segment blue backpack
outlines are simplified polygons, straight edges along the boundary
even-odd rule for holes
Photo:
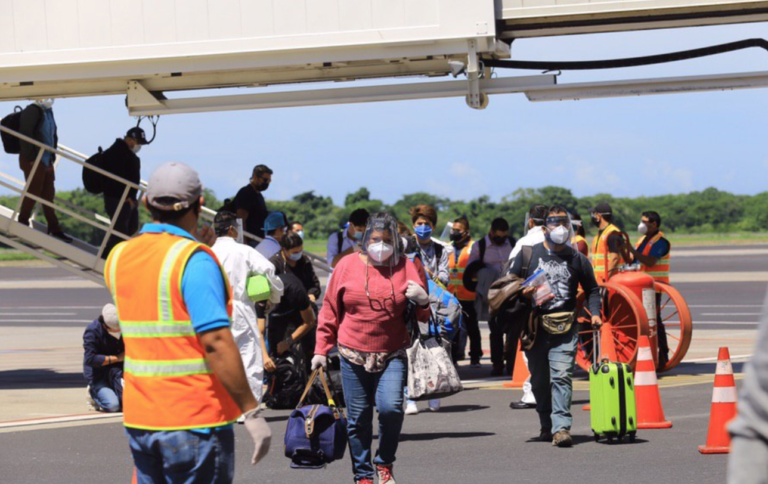
[[[430,304],[437,324],[449,341],[453,340],[456,334],[462,328],[462,308],[458,299],[444,287],[431,279],[428,279],[428,285]],[[431,328],[430,332],[435,332]]]

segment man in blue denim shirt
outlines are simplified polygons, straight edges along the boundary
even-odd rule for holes
[[[116,308],[113,304],[106,304],[98,318],[88,325],[83,336],[84,357],[83,366],[83,373],[88,386],[90,395],[99,409],[108,412],[119,412],[122,406],[124,345],[121,335]]]
[[[55,175],[53,163],[55,157],[53,153],[47,150],[43,151],[39,165],[32,175],[34,163],[41,149],[37,146],[22,140],[20,146],[19,165],[25,176],[25,180],[29,183],[28,192],[49,202],[53,202],[55,195]],[[52,148],[56,148],[58,142],[57,127],[52,108],[53,99],[43,99],[29,105],[22,111],[19,129],[20,133]],[[48,233],[68,243],[72,241],[61,229],[55,210],[44,203],[43,210],[48,226]],[[27,225],[36,202],[33,198],[23,198],[17,222]]]

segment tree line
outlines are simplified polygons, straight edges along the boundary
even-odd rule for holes
[[[347,195],[342,206],[335,205],[330,197],[319,195],[312,191],[304,192],[284,201],[267,200],[268,209],[283,211],[289,220],[302,223],[309,239],[323,239],[341,227],[354,209],[365,208],[370,212],[389,211],[408,225],[410,221],[409,208],[421,204],[432,204],[439,212],[439,227],[461,216],[467,216],[474,234],[486,233],[493,218],[502,217],[509,222],[512,234],[519,238],[523,233],[526,213],[531,205],[539,203],[549,205],[558,204],[583,216],[588,233],[595,233],[589,222],[589,210],[599,202],[609,202],[613,207],[615,224],[631,233],[638,224],[642,211],[655,210],[662,216],[662,230],[669,233],[686,234],[711,234],[768,231],[768,191],[755,195],[738,195],[712,188],[684,194],[629,198],[602,194],[578,198],[567,188],[549,186],[540,188],[522,188],[496,202],[485,196],[467,201],[450,199],[423,192],[405,195],[391,206],[371,197],[370,191],[364,187]],[[71,235],[94,244],[100,243],[104,233],[69,216],[61,218],[63,229]],[[61,198],[95,213],[104,213],[102,198],[80,189],[56,194]],[[205,190],[206,206],[216,210],[223,204],[212,190]],[[0,197],[0,204],[13,208],[19,197]],[[141,223],[149,221],[149,213],[141,208]]]

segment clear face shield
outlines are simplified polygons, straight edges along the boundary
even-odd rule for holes
[[[362,241],[362,252],[367,255],[374,265],[395,267],[399,262],[404,248],[397,230],[397,221],[390,215],[385,213],[372,215],[369,219]]]
[[[527,212],[525,218],[524,232],[524,236],[527,235],[530,230],[530,222],[532,218],[530,214],[530,212]],[[537,225],[541,225],[544,221],[545,220],[539,219],[533,219],[537,224]]]
[[[566,213],[562,215],[548,215],[545,222],[545,226],[548,240],[557,245],[572,245],[572,241],[575,235],[570,215]]]

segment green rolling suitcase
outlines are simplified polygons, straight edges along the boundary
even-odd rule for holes
[[[606,437],[609,443],[613,443],[615,439],[621,442],[624,436],[628,436],[630,442],[634,442],[637,429],[637,419],[634,382],[630,366],[622,363],[611,362],[598,356],[600,345],[600,331],[596,331],[594,340],[594,363],[590,369],[589,381],[590,385],[591,426],[596,442],[602,436]]]

